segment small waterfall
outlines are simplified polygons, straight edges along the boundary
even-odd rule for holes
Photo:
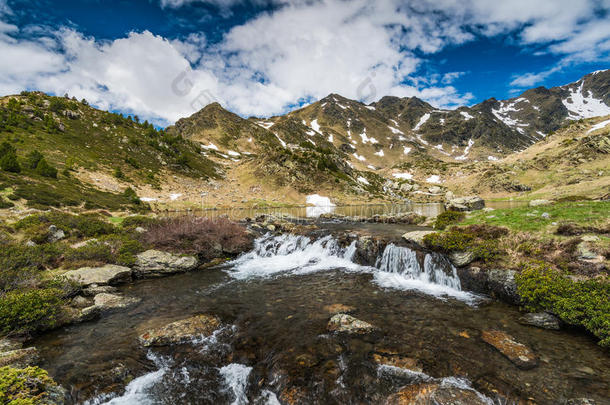
[[[381,255],[377,259],[374,267],[363,266],[352,261],[357,250],[356,240],[346,247],[342,247],[332,236],[327,236],[314,241],[304,236],[286,234],[278,236],[267,235],[256,240],[254,249],[231,262],[228,271],[235,279],[245,279],[253,277],[269,277],[280,273],[303,274],[319,271],[338,269],[373,273],[375,282],[383,287],[406,290],[418,290],[438,297],[449,296],[468,301],[474,300],[472,295],[462,291],[455,267],[442,255],[435,253],[420,253],[409,248],[388,244]]]
[[[265,236],[255,241],[254,249],[250,252],[241,256],[230,263],[232,267],[230,273],[234,278],[241,279],[253,277],[267,277],[278,273],[289,272],[296,274],[301,274],[334,269],[358,270],[362,268],[351,260],[356,250],[356,244],[355,240],[348,247],[341,247],[338,241],[330,235],[314,241],[307,237],[287,234],[279,236]]]
[[[418,260],[416,251],[405,247],[399,247],[389,243],[386,247],[381,257],[378,258],[376,266],[380,271],[390,273],[395,273],[408,279],[419,280],[423,282],[449,287],[457,290],[461,290],[461,285],[455,268],[444,256],[434,253],[427,253],[424,258],[422,267]]]

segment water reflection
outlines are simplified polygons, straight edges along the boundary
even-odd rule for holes
[[[303,219],[317,218],[324,214],[334,214],[351,217],[371,217],[377,215],[397,215],[412,212],[428,217],[434,217],[445,211],[443,203],[407,203],[400,204],[377,204],[355,205],[337,206],[332,204],[328,205],[319,204],[314,206],[270,207],[252,207],[210,208],[202,210],[193,210],[189,212],[195,215],[211,218],[226,217],[236,220],[247,218],[255,218],[260,215],[288,216]],[[501,201],[497,202],[487,202],[486,206],[494,209],[511,208],[523,205],[527,202],[515,201]]]

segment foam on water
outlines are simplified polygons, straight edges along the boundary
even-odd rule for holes
[[[345,248],[341,248],[336,240],[329,236],[313,241],[308,237],[291,235],[283,235],[278,237],[266,236],[256,240],[254,250],[242,256],[231,262],[232,266],[230,273],[234,278],[243,279],[254,277],[264,277],[286,272],[297,274],[303,274],[320,271],[341,268],[351,270],[360,270],[361,266],[357,265],[351,260],[355,250],[355,242]]]
[[[135,404],[144,405],[151,405],[155,402],[153,397],[149,394],[149,390],[156,384],[160,382],[169,369],[169,361],[149,351],[147,358],[155,363],[159,369],[136,378],[127,385],[125,389],[125,393],[121,396],[117,397],[113,397],[114,394],[105,394],[97,397],[89,401],[85,402],[85,405],[131,405]]]
[[[253,368],[240,364],[232,363],[221,368],[220,373],[228,390],[232,392],[234,399],[231,405],[243,405],[249,403],[246,393],[246,390],[248,382],[248,378],[252,369]]]
[[[229,263],[228,271],[232,277],[240,280],[256,277],[269,277],[281,274],[304,274],[327,270],[340,269],[350,271],[368,272],[374,275],[373,281],[382,287],[404,290],[417,290],[440,298],[448,296],[468,302],[476,302],[476,296],[462,290],[456,269],[443,255],[425,252],[422,263],[418,258],[417,252],[408,248],[389,244],[377,261],[374,267],[362,266],[352,260],[356,252],[356,240],[346,247],[342,247],[331,235],[314,241],[307,237],[286,234],[279,236],[265,236],[256,240],[254,249]]]

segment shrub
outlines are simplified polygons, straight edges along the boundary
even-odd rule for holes
[[[125,176],[121,168],[120,167],[116,167],[114,171],[114,177],[118,179],[124,179],[125,177]]]
[[[216,257],[223,252],[236,253],[248,248],[252,240],[244,227],[224,218],[212,220],[206,218],[192,217],[186,217],[169,218],[163,219],[150,227],[148,231],[141,236],[145,243],[157,248],[185,254],[197,254],[203,261]]]
[[[124,219],[121,225],[123,229],[133,229],[137,227],[144,227],[146,228],[153,225],[159,221],[154,218],[141,215],[134,215],[124,218]]]
[[[14,204],[12,202],[8,201],[7,202],[4,198],[0,197],[0,209],[3,209],[10,208],[14,207]]]
[[[424,237],[424,242],[425,246],[433,250],[447,254],[452,252],[461,251],[468,251],[474,253],[474,258],[488,263],[494,261],[500,257],[503,251],[500,247],[499,242],[495,239],[486,240],[473,233],[470,227],[464,228],[454,227],[449,230],[444,232],[429,234]]]
[[[39,405],[48,404],[49,390],[57,386],[54,380],[50,377],[46,371],[38,367],[28,367],[23,369],[19,369],[6,366],[0,369],[0,403],[10,405]]]
[[[62,253],[61,247],[54,244],[46,244],[33,246],[19,245],[14,244],[3,247],[0,251],[0,271],[13,270],[19,270],[29,268],[40,269],[56,266]]]
[[[479,238],[484,239],[497,239],[502,237],[508,235],[510,231],[508,228],[490,225],[484,224],[477,224],[461,227],[460,229],[464,232],[472,234]]]
[[[123,193],[124,197],[126,197],[132,204],[139,205],[141,202],[140,198],[139,198],[134,190],[130,187],[128,187]]]
[[[126,266],[132,266],[135,262],[135,256],[145,249],[141,242],[127,235],[108,235],[75,249],[68,250],[65,255],[65,267],[80,267],[90,265],[116,264]]]
[[[471,234],[459,231],[458,228],[453,228],[446,232],[439,232],[426,235],[423,240],[426,247],[445,253],[449,253],[453,251],[464,251],[470,248],[475,238],[475,236]]]
[[[58,173],[57,169],[51,166],[46,160],[47,159],[42,158],[38,163],[35,170],[37,174],[38,174],[44,177],[55,178],[57,178],[57,173]]]
[[[15,224],[15,228],[19,230],[23,230],[28,234],[38,231],[42,227],[45,231],[52,224],[61,229],[68,234],[72,234],[76,236],[95,237],[112,233],[116,230],[113,225],[102,220],[96,215],[74,215],[67,213],[56,211],[55,212],[31,215],[22,219]]]
[[[583,327],[600,339],[599,344],[605,347],[610,347],[610,283],[607,278],[597,279],[590,279],[582,281],[573,281],[559,271],[555,270],[545,263],[541,262],[526,264],[521,272],[516,275],[516,281],[519,293],[522,298],[524,308],[529,311],[539,311],[543,310],[553,312],[565,322],[569,324]]]
[[[86,266],[94,266],[106,264],[115,262],[112,252],[111,247],[98,241],[94,241],[88,243],[81,247],[68,249],[65,254],[65,260],[64,265],[69,268],[74,268]]]
[[[465,217],[465,213],[454,211],[445,211],[437,216],[433,226],[436,229],[443,230],[449,225],[454,224],[460,221]]]
[[[23,292],[19,291],[12,291],[4,294],[0,299],[0,330],[4,333],[27,333],[45,329],[54,326],[60,313],[63,301],[60,290],[54,289],[37,289]]]
[[[31,152],[26,156],[27,167],[31,169],[36,169],[36,166],[37,168],[39,162],[44,158],[42,154],[39,151],[35,150]]]
[[[20,173],[21,169],[20,165],[17,159],[16,151],[11,147],[12,149],[5,150],[3,154],[0,150],[0,168],[5,171],[10,172],[16,173]],[[1,146],[0,149],[4,149]]]

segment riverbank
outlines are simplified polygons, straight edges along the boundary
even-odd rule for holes
[[[585,327],[604,343],[606,330],[589,328],[595,324],[602,324],[610,312],[604,305],[607,289],[607,259],[583,257],[584,248],[594,253],[603,249],[608,240],[603,215],[608,209],[607,203],[586,202],[574,206],[552,205],[546,211],[569,213],[574,222],[568,224],[539,216],[549,225],[528,233],[511,226],[513,219],[505,224],[490,225],[484,222],[504,217],[513,218],[511,211],[497,210],[464,215],[463,225],[432,233],[415,241],[402,237],[395,231],[382,231],[387,226],[410,226],[412,230],[431,232],[431,228],[416,228],[421,221],[417,215],[386,216],[368,220],[368,229],[363,231],[361,223],[348,221],[344,218],[323,218],[317,224],[288,217],[261,217],[239,224],[220,219],[208,224],[207,220],[177,218],[165,220],[137,216],[115,219],[101,215],[73,216],[63,213],[38,214],[3,225],[5,248],[2,257],[4,266],[14,270],[3,274],[4,291],[1,308],[10,309],[3,314],[4,332],[23,340],[42,332],[78,322],[95,319],[142,305],[142,297],[126,294],[124,286],[139,280],[186,272],[223,262],[251,249],[254,239],[266,233],[304,235],[315,241],[331,234],[343,248],[354,245],[353,263],[363,266],[375,266],[389,245],[415,247],[420,250],[442,252],[454,263],[463,289],[481,292],[522,306],[531,311],[551,311],[566,323]],[[600,240],[574,240],[564,232],[594,233]],[[574,312],[590,303],[591,295],[603,301],[592,303],[597,312]],[[21,362],[5,363],[14,366],[24,366],[23,359],[29,349],[16,349]],[[531,208],[519,214],[527,218],[540,208]],[[525,267],[534,260],[547,267]],[[571,295],[572,301],[567,303],[559,293]],[[559,234],[545,237],[554,226]],[[560,267],[567,262],[571,267]]]

